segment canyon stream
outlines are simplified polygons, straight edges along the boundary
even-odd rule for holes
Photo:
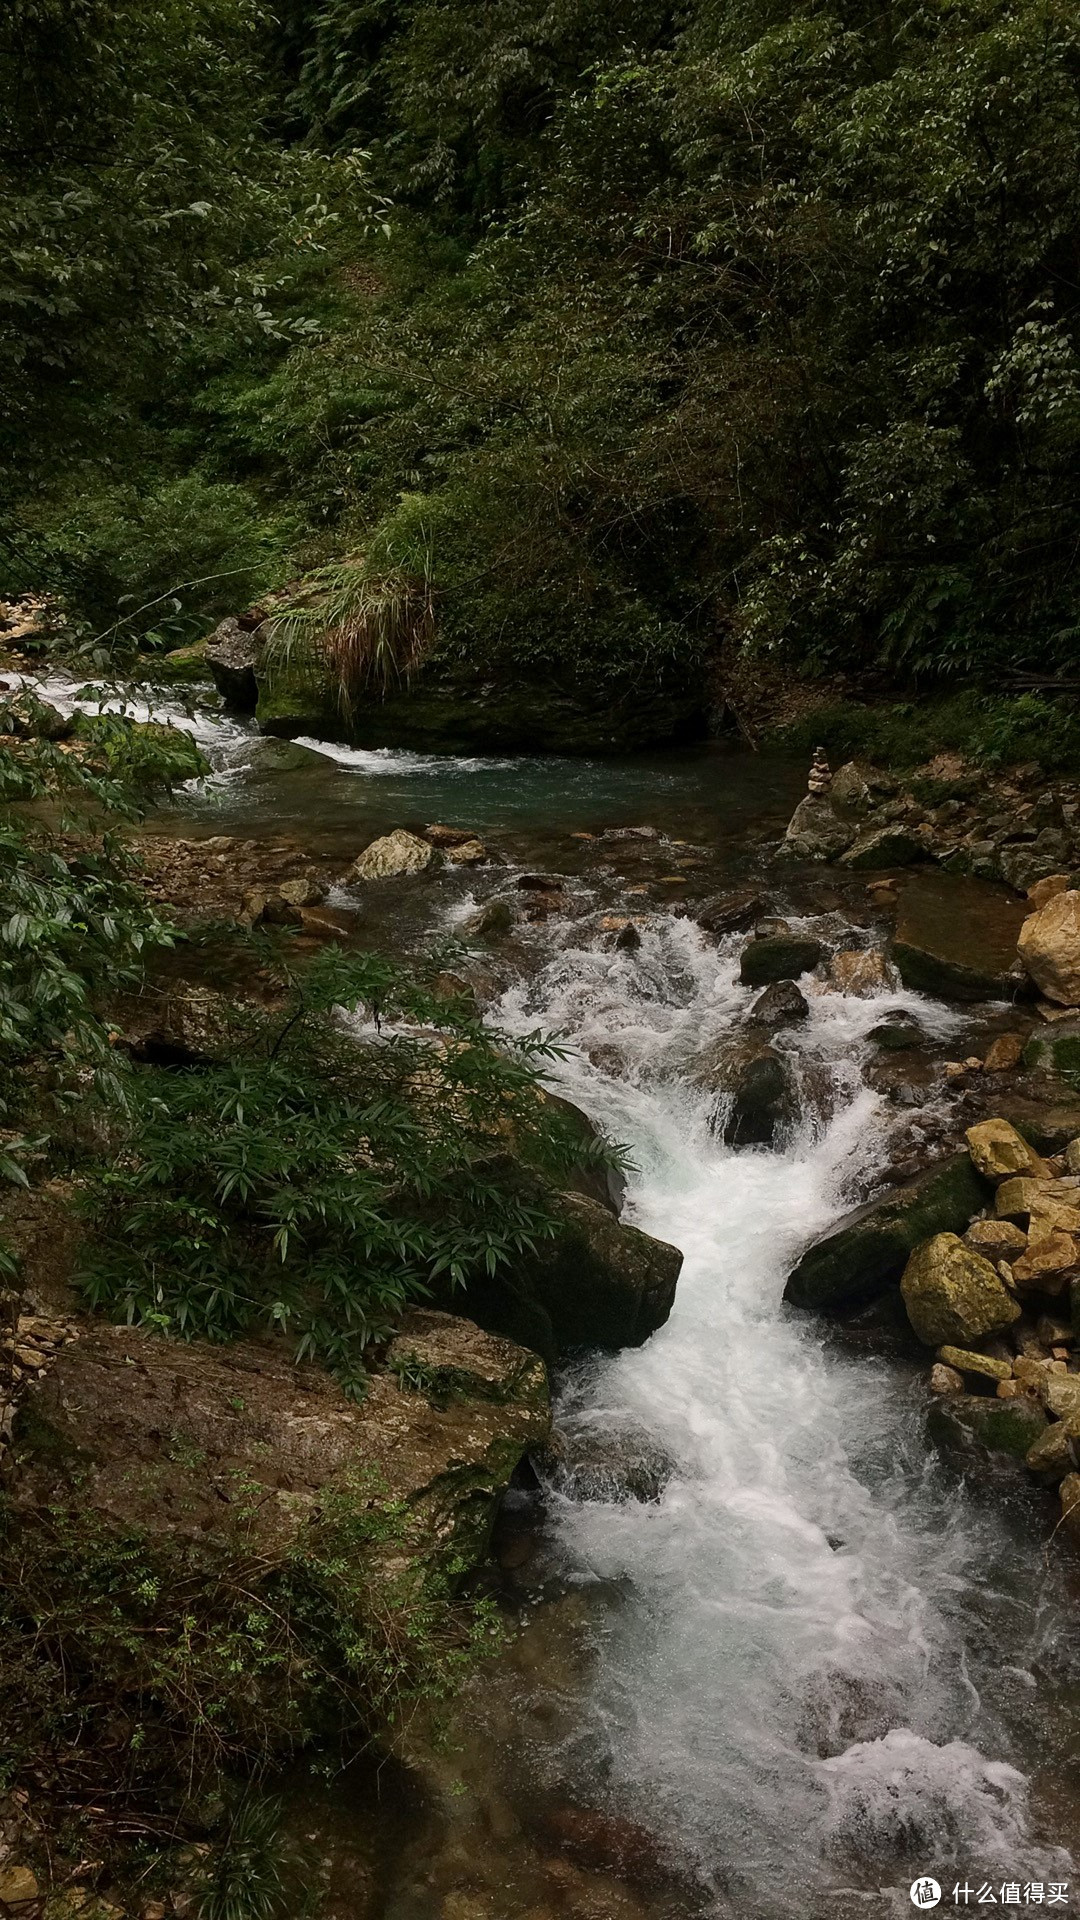
[[[911,1913],[910,1883],[923,1874],[942,1883],[941,1911],[1029,1903],[1068,1883],[1078,1833],[1076,1566],[1051,1538],[1052,1502],[1037,1489],[960,1476],[926,1442],[926,1367],[783,1305],[784,1278],[807,1241],[872,1189],[921,1113],[901,1113],[869,1079],[873,1027],[901,1010],[962,1056],[975,1014],[890,987],[865,998],[811,990],[809,1018],[780,1035],[800,1085],[800,1115],[776,1149],[725,1147],[698,1066],[744,1018],[754,994],[737,980],[743,933],[711,939],[692,916],[699,893],[754,881],[775,913],[839,946],[875,943],[865,890],[770,860],[806,769],[741,750],[704,749],[630,763],[461,759],[262,740],[244,723],[170,711],[195,730],[215,769],[150,825],[170,834],[292,837],[344,866],[377,832],[439,819],[477,830],[500,865],[423,884],[335,891],[330,902],[376,943],[461,939],[479,904],[527,870],[559,874],[567,907],[522,925],[507,954],[484,955],[485,1011],[497,1028],[559,1035],[566,1050],[552,1081],[630,1155],[624,1218],[683,1250],[684,1262],[670,1321],[640,1349],[581,1360],[553,1383],[568,1463],[511,1492],[498,1532],[516,1625],[509,1647],[470,1683],[453,1738],[420,1792],[394,1761],[296,1785],[295,1820],[332,1858],[333,1911],[351,1920],[763,1919]],[[622,1449],[653,1477],[643,1499],[573,1464]],[[617,949],[611,927],[632,915],[641,940]]]

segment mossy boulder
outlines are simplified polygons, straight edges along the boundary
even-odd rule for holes
[[[1080,1075],[1080,1020],[1068,1019],[1050,1024],[1032,1034],[1023,1050],[1023,1063],[1029,1070],[1071,1077]]]
[[[831,1311],[866,1299],[898,1282],[912,1252],[922,1241],[939,1232],[962,1233],[973,1216],[985,1206],[992,1191],[972,1165],[968,1154],[959,1154],[932,1167],[911,1182],[856,1208],[811,1244],[789,1276],[783,1297],[793,1306]]]
[[[1022,1396],[1007,1400],[984,1395],[950,1394],[937,1400],[927,1414],[927,1432],[933,1442],[946,1451],[974,1455],[1003,1454],[1018,1462],[1024,1462],[1030,1450],[1047,1431],[1047,1416],[1035,1401]]]
[[[807,936],[775,933],[754,939],[743,949],[740,958],[740,979],[745,986],[764,987],[781,980],[793,980],[816,967],[823,957],[824,949],[819,941]]]
[[[683,1256],[679,1250],[615,1219],[607,1206],[586,1194],[565,1191],[555,1201],[561,1229],[553,1240],[539,1240],[534,1254],[520,1256],[511,1272],[471,1281],[467,1310],[481,1325],[535,1350],[550,1364],[574,1350],[593,1348],[612,1350],[640,1345],[669,1318]]]
[[[882,870],[914,864],[929,857],[927,848],[923,841],[905,829],[888,826],[862,833],[841,857],[841,864],[858,871]]]
[[[207,658],[208,641],[204,640],[161,655],[146,656],[142,664],[146,679],[152,683],[170,686],[196,685],[209,682],[212,677]]]
[[[309,734],[371,748],[398,746],[445,753],[468,751],[538,751],[571,754],[623,753],[700,738],[705,731],[703,690],[660,681],[643,685],[639,677],[617,672],[604,676],[577,673],[572,666],[549,675],[524,671],[516,662],[494,662],[479,670],[434,655],[405,683],[381,698],[373,691],[354,701],[347,715],[335,704],[331,689],[300,665],[265,659],[257,667],[258,691],[256,719],[264,731],[285,735]]]
[[[991,1263],[964,1243],[955,1233],[940,1232],[915,1249],[908,1260],[901,1281],[901,1293],[914,1331],[925,1344],[935,1347],[947,1343],[966,1348],[990,1334],[1002,1330],[1020,1317],[1021,1308]]]

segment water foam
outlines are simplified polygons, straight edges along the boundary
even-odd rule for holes
[[[558,1077],[563,1089],[634,1153],[627,1218],[685,1253],[674,1314],[646,1346],[571,1375],[561,1396],[569,1417],[648,1430],[676,1468],[658,1499],[647,1503],[549,1493],[556,1539],[569,1577],[618,1594],[599,1639],[595,1681],[580,1729],[558,1761],[578,1789],[673,1835],[723,1912],[777,1915],[804,1910],[808,1892],[889,1884],[955,1862],[1022,1873],[1052,1859],[1031,1840],[1022,1774],[974,1745],[1007,1738],[982,1700],[972,1603],[995,1545],[992,1516],[976,1511],[925,1452],[920,1387],[880,1361],[841,1353],[812,1321],[782,1308],[783,1278],[798,1250],[836,1215],[883,1151],[877,1101],[859,1072],[867,1033],[887,1010],[907,1010],[945,1038],[957,1016],[902,990],[866,1000],[825,994],[812,998],[809,1020],[781,1043],[825,1065],[837,1092],[831,1121],[803,1128],[786,1153],[727,1151],[708,1129],[710,1097],[686,1077],[696,1055],[738,1024],[752,996],[737,982],[736,942],[715,949],[689,920],[647,924],[638,952],[621,953],[572,929],[532,982],[509,991],[494,1017],[519,1032],[545,1025],[569,1036],[575,1050]]]

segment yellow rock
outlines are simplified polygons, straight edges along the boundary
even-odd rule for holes
[[[987,1052],[983,1063],[984,1071],[988,1073],[1004,1072],[1014,1070],[1019,1064],[1022,1057],[1023,1044],[1019,1036],[1011,1034],[1004,1034],[998,1036],[991,1044]]]
[[[1062,1510],[1062,1520],[1069,1532],[1080,1537],[1080,1473],[1070,1473],[1062,1480],[1059,1491]]]
[[[939,1395],[962,1392],[964,1387],[963,1377],[953,1366],[938,1362],[931,1368],[929,1383],[931,1392]]]
[[[947,1343],[967,1349],[975,1341],[1014,1322],[1020,1315],[1020,1307],[1009,1293],[992,1264],[966,1246],[955,1234],[942,1233],[923,1243],[910,1255],[901,1282],[901,1291],[912,1327],[925,1344],[937,1347]]]
[[[30,1868],[22,1865],[11,1865],[0,1869],[0,1903],[15,1907],[38,1899],[40,1894],[37,1878]]]
[[[1018,951],[1024,967],[1048,1000],[1069,1007],[1080,1005],[1080,893],[1071,889],[1056,894],[1023,922],[1018,941]]]
[[[1011,1221],[999,1219],[973,1220],[963,1237],[964,1243],[994,1263],[1003,1258],[1007,1259],[1023,1252],[1027,1244],[1025,1233]]]
[[[1013,1279],[1018,1286],[1034,1286],[1050,1293],[1060,1292],[1068,1275],[1077,1265],[1077,1248],[1074,1239],[1067,1233],[1055,1230],[1036,1238],[1034,1225],[1026,1252],[1011,1262]]]
[[[1040,1183],[1033,1177],[1011,1177],[1002,1182],[995,1197],[995,1209],[998,1217],[1015,1219],[1027,1217],[1040,1195]]]
[[[1019,1174],[1042,1179],[1046,1174],[1044,1163],[1013,1126],[1005,1120],[998,1118],[979,1123],[966,1130],[969,1152],[977,1170],[989,1179],[1002,1180]]]
[[[975,1352],[946,1345],[939,1349],[938,1358],[945,1365],[962,1373],[973,1373],[997,1381],[1008,1380],[1012,1375],[1012,1368],[1009,1363]]]

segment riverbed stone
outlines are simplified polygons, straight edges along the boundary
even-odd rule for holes
[[[1080,1020],[1067,1016],[1036,1030],[1025,1043],[1022,1062],[1031,1071],[1071,1076],[1080,1074]]]
[[[809,1246],[789,1276],[783,1297],[793,1306],[833,1310],[880,1293],[900,1279],[912,1250],[930,1236],[942,1232],[962,1233],[973,1216],[985,1206],[990,1189],[964,1152],[934,1165],[906,1185],[890,1191],[853,1210]]]
[[[983,1061],[983,1070],[989,1074],[1009,1072],[1014,1070],[1021,1064],[1024,1042],[1018,1034],[1000,1034],[991,1042]]]
[[[934,997],[963,1002],[1012,998],[1025,981],[1016,957],[1016,941],[1023,919],[1023,906],[998,889],[958,879],[935,870],[906,877],[891,956],[905,986]]]
[[[992,1356],[943,1344],[938,1353],[939,1362],[962,1373],[971,1373],[996,1381],[1004,1380],[1012,1377],[1012,1368],[1009,1362],[997,1359]]]
[[[1038,1238],[1032,1236],[1024,1252],[1010,1263],[1013,1280],[1018,1287],[1031,1287],[1050,1294],[1059,1294],[1077,1269],[1078,1264],[1077,1243],[1071,1234],[1055,1230]]]
[[[1014,1127],[1004,1119],[992,1118],[967,1128],[965,1136],[972,1159],[979,1172],[989,1179],[997,1181],[1016,1175],[1028,1175],[1037,1179],[1046,1177],[1047,1171],[1045,1164]]]
[[[780,980],[793,980],[816,967],[822,959],[824,950],[820,942],[810,937],[791,934],[770,934],[752,940],[744,948],[740,957],[740,977],[743,985],[763,987]]]
[[[883,953],[876,949],[848,949],[836,952],[829,960],[826,978],[826,988],[839,993],[862,998],[868,998],[894,983],[894,977]]]
[[[891,868],[910,865],[928,858],[928,851],[924,842],[907,829],[899,826],[886,826],[863,832],[841,857],[840,864],[858,871]]]
[[[990,1219],[980,1219],[972,1222],[963,1236],[965,1244],[995,1265],[1001,1260],[1011,1260],[1023,1253],[1027,1244],[1027,1237],[1020,1227],[1008,1220]]]
[[[936,1395],[958,1393],[964,1391],[964,1382],[962,1374],[950,1365],[938,1362],[931,1368],[929,1379],[930,1391]]]
[[[966,1348],[979,1339],[1011,1324],[1020,1317],[1020,1309],[993,1266],[965,1245],[955,1233],[942,1232],[922,1244],[910,1255],[901,1280],[901,1293],[914,1331],[926,1345],[950,1344]]]
[[[0,1866],[0,1904],[17,1909],[39,1899],[40,1892],[39,1883],[32,1869],[26,1865],[15,1864]]]
[[[1033,1442],[1026,1454],[1026,1464],[1031,1471],[1049,1482],[1059,1481],[1076,1470],[1078,1463],[1074,1428],[1076,1423],[1071,1419],[1052,1422]]]
[[[1048,1000],[1069,1007],[1080,1006],[1080,891],[1069,889],[1052,897],[1024,921],[1018,940],[1018,950],[1025,969]]]
[[[999,1218],[1017,1221],[1026,1221],[1039,1197],[1040,1183],[1036,1178],[1029,1176],[1013,1176],[1001,1182],[995,1196],[995,1212]]]
[[[979,1394],[941,1396],[930,1408],[927,1419],[927,1434],[936,1445],[951,1453],[970,1454],[1003,1454],[1019,1462],[1025,1459],[1031,1449],[1047,1431],[1047,1417],[1038,1403],[1021,1397],[1005,1400]]]
[[[848,820],[840,818],[825,794],[808,794],[798,805],[786,829],[782,851],[807,859],[830,861],[844,853],[856,837],[856,827]]]
[[[747,1016],[747,1022],[770,1030],[800,1022],[808,1016],[809,1010],[808,1002],[795,982],[789,979],[775,982],[765,990],[751,1008]]]
[[[349,877],[354,880],[369,881],[414,874],[424,871],[431,865],[435,857],[433,848],[427,841],[403,829],[398,829],[371,842],[358,857],[351,868]]]

